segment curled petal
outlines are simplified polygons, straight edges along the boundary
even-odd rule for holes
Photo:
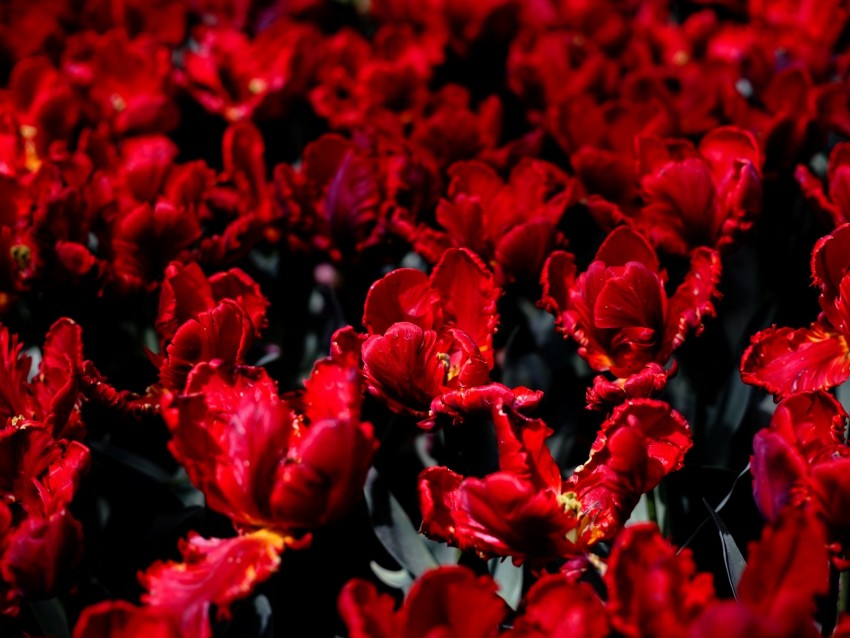
[[[419,479],[420,501],[423,513],[422,532],[436,540],[440,540],[464,550],[472,550],[488,556],[512,556],[516,564],[527,560],[536,564],[575,554],[576,550],[568,536],[578,523],[573,514],[560,503],[557,493],[551,490],[539,491],[534,484],[509,472],[498,472],[483,479],[469,478],[465,479],[445,468],[433,467],[423,471]]]
[[[317,422],[327,419],[339,419],[345,421],[359,421],[364,386],[361,369],[361,347],[367,337],[354,331],[350,325],[336,331],[331,338],[330,355],[315,362],[309,378],[304,382],[305,388],[299,399],[300,407],[309,423]]]
[[[269,502],[273,518],[278,526],[297,531],[308,531],[341,518],[362,498],[363,486],[378,445],[371,424],[332,419],[312,424],[307,431],[291,449],[285,462],[278,466]]]
[[[210,285],[200,266],[193,262],[184,266],[179,262],[172,262],[166,269],[159,300],[159,307],[156,323],[157,331],[164,342],[170,340],[182,324],[214,306],[215,302]]]
[[[393,410],[423,417],[427,416],[432,400],[446,392],[460,388],[489,384],[489,368],[483,356],[467,334],[456,329],[438,333],[430,330],[426,331],[411,323],[396,323],[383,335],[372,335],[362,345],[363,371],[370,392],[382,398]]]
[[[425,331],[412,323],[396,323],[383,335],[373,335],[364,342],[362,347],[363,371],[370,392],[381,397],[393,409],[400,412],[410,411],[419,416],[425,416],[433,398],[441,394],[446,371],[444,361],[441,357],[437,332]]]
[[[394,323],[403,322],[413,323],[424,330],[430,330],[441,324],[440,295],[432,289],[428,277],[420,271],[410,268],[396,269],[373,284],[368,293],[364,308],[363,324],[370,334],[384,334]]]
[[[704,317],[715,317],[716,312],[713,301],[720,296],[719,284],[722,267],[719,252],[706,248],[698,248],[691,254],[691,267],[685,278],[669,301],[666,322],[663,353],[660,358],[666,360],[672,352],[682,344],[686,336],[692,332],[699,334],[702,330]]]
[[[232,371],[223,365],[202,363],[189,376],[185,393],[174,397],[166,395],[163,401],[163,415],[173,437],[168,448],[183,465],[193,483],[204,493],[209,507],[225,514],[243,526],[262,526],[285,525],[285,521],[275,521],[268,504],[274,485],[274,475],[279,464],[285,459],[293,434],[293,417],[287,405],[278,398],[276,384],[259,368],[238,368]]]
[[[814,208],[830,221],[834,226],[838,227],[850,220],[850,163],[850,144],[843,142],[835,145],[830,153],[827,174],[829,194],[825,192],[823,182],[812,174],[806,167],[799,165],[795,172],[795,176],[805,197],[813,204]]]
[[[67,509],[61,508],[45,517],[29,516],[4,539],[4,550],[0,556],[0,573],[4,582],[10,584],[17,595],[38,598],[53,596],[59,587],[67,585],[67,579],[82,557],[83,542],[82,526]]]
[[[421,531],[429,537],[449,542],[454,539],[455,528],[453,514],[459,507],[458,491],[463,480],[462,476],[446,468],[428,468],[421,473],[419,479],[419,497],[423,520]]]
[[[499,464],[502,471],[512,473],[535,484],[539,490],[551,489],[557,493],[561,489],[561,473],[545,442],[553,432],[541,419],[528,419],[503,406],[493,409],[493,418],[499,452]]]
[[[159,283],[167,264],[201,237],[202,231],[196,215],[188,209],[178,209],[164,201],[155,205],[143,204],[126,215],[117,224],[112,234],[113,266],[119,283],[128,288],[153,288]]]
[[[703,611],[711,607],[715,601],[712,575],[705,573],[698,573],[689,549],[679,551],[664,538],[653,524],[639,524],[625,529],[618,537],[611,554],[605,578],[609,596],[608,608],[612,625],[622,635],[635,638],[643,636],[675,637],[685,635]]]
[[[413,585],[401,609],[395,611],[392,597],[378,593],[372,584],[361,580],[352,580],[342,590],[339,600],[339,609],[352,638],[387,638],[425,636],[467,636],[471,638],[493,638],[497,634],[499,625],[507,610],[503,600],[496,595],[497,585],[489,576],[478,576],[469,568],[457,566],[444,566],[426,572]],[[468,613],[473,608],[476,613]]]
[[[227,299],[211,309],[186,322],[178,329],[166,350],[166,357],[160,369],[160,381],[167,389],[179,391],[183,389],[187,377],[192,367],[198,363],[220,360],[232,366],[241,363],[253,337],[253,327],[247,315],[235,301]]]
[[[489,576],[478,576],[468,568],[460,566],[444,566],[427,572],[413,584],[402,609],[402,636],[435,636],[442,635],[467,636],[471,638],[489,638],[494,637],[507,610],[504,602],[497,594],[498,585]],[[476,613],[469,613],[473,608]]]
[[[570,290],[574,288],[577,274],[574,255],[565,251],[554,251],[544,263],[541,279],[543,291],[539,305],[547,311],[555,316],[556,324],[559,330],[564,330],[565,320],[564,314],[570,308]]]
[[[343,421],[355,421],[359,419],[362,396],[362,375],[359,367],[347,367],[330,357],[316,362],[310,376],[305,382],[305,391],[302,398],[306,416],[310,422],[317,422],[326,419],[337,418]]]
[[[830,537],[837,539],[845,557],[850,546],[847,541],[850,536],[850,517],[848,507],[850,503],[850,458],[839,458],[838,459],[820,464],[812,468],[812,477],[811,486],[812,492],[818,503],[818,512],[827,525]]]
[[[431,413],[436,416],[441,415],[451,417],[454,423],[461,423],[466,416],[477,413],[491,413],[494,407],[503,405],[518,411],[535,407],[543,397],[543,393],[539,391],[534,391],[524,387],[509,388],[499,383],[494,383],[486,385],[460,389],[455,391],[447,392],[434,399],[431,404]],[[423,423],[427,425],[434,425],[436,421],[432,418]]]
[[[819,213],[827,219],[832,225],[837,226],[847,223],[848,219],[844,211],[833,203],[829,198],[824,190],[823,184],[821,180],[813,175],[809,169],[802,165],[798,165],[794,174],[803,194],[815,211]]]
[[[621,274],[611,276],[595,298],[593,313],[595,327],[602,330],[611,329],[625,332],[635,330],[645,329],[651,332],[653,328],[663,325],[663,291],[657,274],[639,262],[632,261],[625,264]],[[638,342],[642,338],[637,334],[633,334],[633,341]],[[650,345],[654,345],[654,334],[649,334]]]
[[[604,638],[611,634],[606,611],[600,598],[589,584],[573,582],[560,575],[550,574],[542,577],[533,585],[526,595],[518,616],[514,622],[513,629],[506,634],[509,638]]]
[[[248,316],[257,334],[267,324],[265,314],[268,302],[261,292],[257,283],[238,267],[225,272],[218,273],[207,279],[199,265],[194,262],[184,265],[179,262],[172,262],[166,269],[160,297],[156,326],[162,342],[166,343],[171,339],[182,324],[191,319],[195,319],[224,299],[230,299],[236,302]]]
[[[544,260],[556,242],[557,234],[552,223],[543,219],[537,219],[514,227],[501,238],[496,247],[495,258],[502,272],[506,274],[506,278],[510,280],[518,279],[532,281],[538,279]]]
[[[592,387],[587,390],[586,399],[589,409],[604,411],[611,406],[619,405],[630,399],[641,398],[650,398],[659,394],[665,387],[669,378],[675,374],[676,370],[675,364],[670,370],[666,370],[660,365],[652,362],[640,371],[623,379],[618,379],[611,381],[600,374],[594,378]]]
[[[815,596],[825,595],[828,589],[829,567],[823,528],[808,508],[786,508],[774,526],[766,526],[761,539],[749,547],[748,564],[741,579],[738,590],[739,600],[762,618],[784,618],[788,627],[803,626],[812,622],[812,616],[815,609]]]
[[[142,598],[144,604],[176,619],[183,635],[210,638],[212,634],[208,613],[213,605],[221,616],[227,617],[229,604],[250,594],[257,584],[267,579],[278,569],[286,539],[274,533],[264,530],[228,539],[205,539],[193,533],[181,544],[182,562],[157,562],[139,577],[147,592]]]
[[[655,172],[644,176],[641,183],[647,203],[641,212],[640,224],[654,244],[673,254],[687,255],[694,246],[714,246],[717,241],[722,222],[719,216],[717,197],[711,171],[703,159],[691,158],[682,161],[672,162]]]
[[[73,411],[78,408],[81,388],[81,378],[84,365],[83,354],[82,328],[69,318],[61,318],[53,324],[46,335],[39,372],[38,381],[33,384],[34,393],[42,408],[47,411],[44,421],[54,432],[55,436],[69,437],[79,433],[72,432],[72,426],[79,423],[79,418],[74,419]]]
[[[850,260],[847,256],[850,249],[850,223],[838,227],[830,234],[819,239],[813,250],[811,263],[813,282],[821,291],[819,302],[824,314],[835,329],[842,331],[850,330],[850,310],[847,306],[850,301],[850,293],[847,289],[850,285],[850,281],[845,276],[850,268]]]
[[[493,366],[492,340],[498,321],[496,303],[501,291],[495,284],[492,274],[475,254],[465,249],[451,249],[444,254],[431,276],[432,287],[439,293],[445,317],[455,327],[467,333],[477,346],[489,367]]]
[[[77,441],[56,440],[45,426],[36,422],[19,422],[18,426],[8,426],[0,430],[0,467],[6,468],[6,472],[0,475],[0,494],[4,494],[7,501],[15,503],[25,510],[27,514],[42,518],[64,509],[71,501],[90,462],[90,455],[87,447]]]
[[[776,397],[783,397],[794,393],[828,389],[844,382],[850,375],[850,360],[846,338],[818,323],[814,323],[808,328],[793,329],[772,327],[756,334],[742,357],[741,374],[744,382],[765,389]]]
[[[73,638],[181,638],[180,622],[165,610],[148,607],[138,607],[123,601],[105,601],[84,609],[74,629]]]
[[[257,337],[267,324],[266,311],[270,303],[262,293],[258,284],[249,275],[239,268],[233,268],[227,271],[218,273],[209,278],[209,282],[216,302],[228,299],[235,300],[247,315],[253,326]]]
[[[722,182],[724,178],[735,173],[738,165],[743,161],[753,165],[760,171],[762,164],[761,153],[757,142],[750,132],[734,126],[715,127],[704,136],[699,145],[699,153],[709,164],[718,184]]]
[[[808,467],[799,452],[787,441],[777,433],[762,431],[756,434],[753,443],[753,455],[751,459],[751,470],[754,478],[753,489],[754,498],[761,513],[768,521],[775,522],[783,508],[789,504],[800,505],[806,496],[805,490],[807,481]]]
[[[394,638],[399,635],[400,615],[395,612],[395,601],[392,596],[378,592],[375,586],[370,582],[358,579],[353,579],[344,586],[339,595],[338,602],[339,613],[348,630],[350,638]]]
[[[774,412],[770,425],[770,431],[781,436],[798,450],[804,460],[809,464],[814,464],[832,460],[838,457],[850,457],[850,449],[846,445],[846,429],[848,416],[841,404],[833,397],[825,392],[807,392],[793,395],[781,401]]]
[[[582,514],[588,519],[587,542],[613,537],[625,522],[642,494],[655,487],[664,476],[682,467],[685,454],[692,445],[690,429],[683,417],[666,403],[650,399],[637,399],[618,407],[603,425],[591,450],[590,459],[566,481],[564,489],[574,491],[581,506]]]
[[[87,247],[77,242],[70,241],[58,240],[54,247],[57,258],[64,268],[74,275],[80,276],[84,275],[92,270],[98,262],[96,258]]]
[[[644,265],[649,270],[653,272],[661,272],[660,263],[655,250],[644,237],[629,226],[618,226],[610,232],[596,253],[595,259],[602,262],[608,267],[623,266],[630,262],[637,262]]]

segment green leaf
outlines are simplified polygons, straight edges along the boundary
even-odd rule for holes
[[[411,573],[414,577],[418,577],[430,569],[446,564],[456,564],[461,552],[443,544],[432,541],[419,533],[400,504],[389,491],[373,467],[368,474],[364,490],[367,505],[375,534],[387,551],[400,565]]]
[[[723,552],[724,562],[728,579],[733,592],[737,598],[738,585],[739,585],[743,572],[746,567],[746,562],[731,534],[720,517],[707,501],[703,500],[705,505],[718,530],[720,537]]]
[[[70,638],[70,632],[64,606],[56,597],[48,600],[38,600],[30,602],[30,609],[37,622],[40,629],[46,637],[53,638]]]
[[[396,571],[390,570],[383,567],[374,561],[370,561],[370,568],[378,579],[387,586],[407,592],[407,591],[414,581],[409,571],[403,568]]]
[[[508,605],[514,610],[516,610],[520,602],[522,594],[524,573],[522,567],[514,565],[512,560],[504,559],[491,559],[489,567],[492,576],[499,586],[499,594]]]

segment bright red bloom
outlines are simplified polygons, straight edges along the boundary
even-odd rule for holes
[[[267,323],[265,313],[269,303],[260,290],[259,285],[241,269],[235,268],[206,277],[200,267],[195,262],[184,265],[179,262],[172,262],[166,269],[160,296],[156,327],[163,343],[170,340],[182,324],[191,319],[196,319],[200,314],[213,308],[224,299],[232,299],[246,312],[257,336]]]
[[[309,55],[307,47],[313,37],[312,28],[293,22],[279,19],[269,28],[261,32],[252,40],[246,34],[226,26],[203,25],[196,28],[194,35],[197,47],[185,51],[182,64],[175,74],[178,82],[208,111],[219,114],[231,122],[248,118],[274,96],[285,90],[300,90],[304,79],[298,77],[299,68],[296,64],[300,57]]]
[[[610,418],[603,424],[591,449],[589,460],[581,466],[564,483],[563,492],[573,493],[583,520],[581,532],[587,545],[602,539],[611,540],[618,533],[643,494],[657,486],[663,477],[681,468],[686,454],[693,444],[690,429],[683,416],[664,402],[648,399],[630,401],[614,409]]]
[[[576,553],[574,542],[578,522],[574,512],[562,502],[562,482],[560,472],[544,442],[551,431],[542,421],[524,418],[497,404],[492,411],[499,446],[500,470],[481,479],[462,476],[444,467],[431,467],[421,472],[419,480],[420,503],[423,517],[422,532],[430,537],[464,549],[491,556],[512,556],[515,562],[543,563]]]
[[[598,105],[591,95],[581,94],[549,107],[546,122],[547,129],[564,151],[570,155],[570,162],[586,191],[599,195],[627,211],[636,210],[639,203],[639,193],[637,188],[636,161],[634,140],[640,136],[664,134],[669,131],[666,110],[656,103],[656,108],[642,110],[618,101]]]
[[[370,335],[362,345],[363,371],[370,391],[385,400],[392,409],[424,417],[428,415],[432,400],[447,392],[489,384],[488,372],[494,365],[492,341],[497,322],[496,301],[500,293],[484,264],[467,249],[452,249],[445,252],[430,277],[415,269],[403,268],[394,271],[372,285],[365,303],[363,323]]]
[[[463,331],[451,329],[442,331],[424,330],[412,323],[398,322],[389,327],[383,335],[375,335],[364,341],[362,353],[364,364],[364,372],[370,392],[384,400],[390,408],[396,411],[426,417],[433,401],[445,393],[459,388],[480,386],[489,382],[489,368],[478,348]]]
[[[56,141],[68,141],[80,115],[80,106],[66,77],[56,69],[46,56],[38,56],[23,59],[15,65],[8,83],[8,91],[0,101],[0,111],[12,118],[25,151],[25,168],[30,171],[36,171],[45,157],[51,144]]]
[[[713,579],[710,574],[697,572],[690,550],[677,551],[659,532],[655,524],[641,524],[624,529],[614,544],[605,574],[608,596],[607,610],[613,626],[619,634],[631,638],[650,636],[657,638],[676,638],[687,635],[697,618],[715,602]]]
[[[732,638],[779,638],[816,637],[821,633],[814,626],[815,598],[826,594],[829,586],[829,565],[821,526],[807,509],[786,508],[773,526],[766,526],[761,539],[750,545],[747,565],[738,587],[738,600],[715,604],[693,624],[691,635],[697,638],[706,638],[722,635]]]
[[[131,41],[123,30],[114,30],[102,35],[86,32],[74,37],[68,44],[63,56],[63,68],[67,77],[85,91],[92,111],[91,118],[96,121],[110,121],[116,134],[163,131],[175,128],[179,115],[170,93],[171,52],[152,38],[144,36]]]
[[[498,281],[537,280],[544,261],[553,248],[564,242],[556,227],[564,212],[577,198],[578,183],[552,165],[538,160],[523,159],[514,167],[507,182],[503,182],[494,169],[480,161],[461,162],[448,169],[451,180],[446,197],[440,201],[436,211],[436,221],[444,230],[440,231],[420,226],[412,237],[414,248],[432,262],[436,262],[449,247],[464,247],[474,252],[485,262],[493,266]]]
[[[267,579],[278,569],[285,544],[285,538],[263,529],[250,534],[228,539],[205,539],[193,533],[181,544],[182,562],[158,562],[140,575],[140,580],[147,593],[142,596],[144,607],[135,607],[127,603],[109,601],[87,608],[82,614],[74,632],[74,638],[175,638],[182,636],[209,638],[213,635],[209,615],[214,605],[219,617],[229,617],[228,605],[249,594],[257,584]]]
[[[306,414],[299,416],[278,396],[276,384],[260,368],[232,367],[218,363],[197,365],[188,377],[184,393],[164,397],[164,417],[173,437],[169,448],[186,469],[194,484],[204,492],[209,506],[229,516],[239,528],[268,528],[301,535],[342,516],[361,495],[362,486],[377,445],[370,424],[359,422],[360,373],[342,353],[317,365],[305,395]],[[358,396],[332,417],[327,413],[340,407],[339,389],[345,389],[343,396]]]
[[[448,392],[434,399],[431,404],[431,420],[420,422],[420,426],[435,423],[438,417],[450,417],[455,424],[462,422],[465,417],[474,413],[481,413],[490,414],[494,407],[501,405],[520,412],[536,407],[543,397],[543,391],[534,391],[521,386],[513,388],[509,388],[499,383],[492,383],[487,385],[460,389],[455,391]]]
[[[447,638],[495,638],[499,633],[499,625],[507,610],[505,603],[496,594],[497,584],[487,576],[480,577],[466,567],[446,566],[429,571],[416,581],[399,610],[393,612],[394,600],[390,596],[378,593],[374,585],[366,581],[352,579],[341,591],[338,602],[339,611],[349,631],[350,638],[417,638],[437,635]]]
[[[112,245],[114,273],[120,285],[128,289],[139,288],[154,289],[162,278],[166,265],[174,259],[179,257],[201,237],[201,228],[198,219],[193,212],[162,201],[153,206],[149,204],[142,204],[121,218],[116,224],[112,233]]]
[[[843,142],[834,146],[830,154],[826,177],[827,189],[805,166],[799,165],[796,170],[795,175],[804,194],[816,210],[837,227],[850,221],[850,143]]]
[[[528,561],[535,565],[577,554],[577,548],[567,536],[579,526],[576,518],[559,500],[560,492],[553,488],[540,488],[533,483],[511,472],[497,472],[480,479],[463,477],[443,467],[427,468],[420,476],[419,489],[423,517],[422,532],[435,540],[442,540],[463,550],[473,550],[485,556],[511,556],[516,563]]]
[[[182,181],[181,200],[187,199],[186,205],[195,203],[192,197],[200,199],[196,193],[201,192],[204,196],[203,206],[199,208],[199,219],[204,226],[220,229],[216,232],[207,232],[197,247],[198,261],[208,265],[224,264],[247,254],[256,243],[262,239],[268,225],[275,217],[270,196],[270,190],[266,182],[265,145],[261,132],[250,121],[241,121],[229,125],[222,139],[222,155],[224,170],[214,187],[207,192],[201,190],[200,176],[190,174]]]
[[[525,418],[502,405],[493,407],[493,418],[499,445],[500,470],[481,479],[461,476],[444,467],[431,467],[422,472],[419,480],[420,502],[423,516],[422,531],[430,537],[487,555],[512,556],[515,562],[527,560],[537,564],[576,555],[599,540],[614,538],[643,493],[654,488],[663,477],[682,466],[685,453],[692,445],[688,425],[680,415],[661,402],[644,399],[632,401],[615,409],[612,416],[603,426],[592,449],[590,459],[564,482],[544,440],[551,432],[542,421]]]
[[[117,636],[169,638],[186,635],[210,638],[209,612],[213,605],[226,618],[229,604],[250,594],[255,586],[277,571],[284,546],[299,547],[310,540],[310,531],[344,515],[362,494],[363,484],[377,446],[370,424],[359,422],[361,387],[357,336],[350,329],[339,331],[333,338],[331,356],[318,362],[303,394],[294,400],[304,414],[295,414],[289,404],[278,396],[276,385],[262,369],[203,362],[191,370],[184,394],[163,396],[163,414],[173,437],[169,447],[206,498],[207,505],[229,516],[242,535],[228,539],[204,539],[193,533],[181,547],[183,562],[156,563],[139,577],[145,590],[140,609],[121,603],[104,603],[84,611],[75,632],[75,638],[92,638],[106,628]]]
[[[432,72],[432,67],[442,61],[442,51],[431,44],[432,35],[419,36],[408,26],[382,25],[369,40],[346,28],[323,42],[321,59],[316,72],[317,86],[309,92],[310,101],[317,113],[328,120],[333,129],[357,129],[374,125],[380,128],[401,129],[403,123],[420,119],[423,106],[428,97],[427,84]]]
[[[845,429],[848,417],[841,405],[828,394],[818,392],[797,394],[784,400],[778,405],[768,428],[757,433],[753,443],[754,452],[751,463],[754,480],[754,496],[759,509],[768,521],[775,522],[787,505],[811,509],[825,524],[828,536],[840,544],[833,549],[845,552],[850,542],[850,518],[847,514],[848,495],[850,491],[850,448],[847,444]]]
[[[610,632],[606,611],[600,598],[589,584],[572,582],[561,575],[544,575],[532,586],[526,595],[512,629],[503,635],[513,638],[606,638]]]
[[[534,133],[503,146],[499,146],[503,124],[503,107],[498,97],[491,96],[477,104],[477,109],[473,108],[470,93],[465,87],[450,84],[433,93],[425,105],[423,114],[416,120],[409,139],[420,151],[429,154],[441,168],[446,169],[452,164],[462,160],[481,159],[498,167],[503,167],[524,154],[534,154],[540,140]]]
[[[275,168],[274,182],[284,223],[293,228],[304,227],[310,242],[336,259],[356,253],[373,244],[384,230],[382,223],[387,213],[383,199],[391,194],[384,192],[384,174],[379,161],[353,143],[337,135],[328,134],[305,147],[303,160],[298,171],[284,163]]]
[[[75,441],[56,440],[43,424],[21,418],[13,421],[0,430],[0,498],[0,613],[15,613],[21,598],[25,596],[41,597],[53,595],[67,578],[81,557],[82,541],[82,527],[67,509],[89,464],[89,449]]]
[[[657,396],[665,387],[669,378],[676,373],[676,364],[674,360],[672,368],[667,370],[657,363],[650,363],[639,372],[631,375],[624,379],[620,378],[611,381],[601,374],[594,377],[593,384],[586,393],[587,408],[596,410],[605,411],[612,405],[618,405],[633,397],[646,397]]]
[[[96,167],[101,171],[94,180],[97,186],[97,204],[102,205],[100,200],[114,199],[120,212],[128,213],[142,203],[155,204],[165,193],[176,190],[170,183],[179,181],[174,161],[180,149],[164,135],[142,135],[125,140],[113,147],[111,141],[103,130],[86,133],[83,142],[88,153],[97,159]]]
[[[73,638],[181,638],[180,622],[166,611],[147,607],[139,607],[123,601],[104,601],[84,609],[74,629]]]
[[[644,205],[635,218],[635,224],[649,237],[653,244],[674,254],[689,255],[694,247],[703,246],[718,248],[728,245],[750,228],[761,210],[761,155],[753,135],[731,126],[713,129],[701,140],[698,150],[685,140],[660,140],[648,137],[639,141],[640,176]]]
[[[812,274],[814,282],[820,289],[819,301],[822,312],[818,319],[807,328],[772,327],[755,334],[742,358],[740,369],[744,382],[764,389],[779,398],[795,393],[827,389],[843,383],[850,375],[850,349],[847,340],[850,335],[850,279],[845,274],[850,266],[850,224],[845,224],[818,241],[812,255]]]
[[[80,383],[84,365],[81,327],[69,319],[63,318],[53,324],[46,335],[37,374],[28,382],[32,364],[31,358],[22,352],[22,344],[4,327],[0,328],[0,373],[2,380],[0,387],[0,418],[7,424],[20,420],[41,422],[58,438],[78,438],[83,428],[80,411],[81,400]]]
[[[713,299],[718,296],[720,265],[719,254],[703,247],[693,252],[690,271],[672,297],[668,297],[664,284],[667,276],[661,269],[655,252],[644,238],[627,226],[613,231],[599,249],[588,270],[577,277],[573,256],[565,252],[554,252],[547,261],[542,275],[543,297],[540,303],[555,316],[558,330],[578,341],[580,354],[597,371],[610,371],[617,377],[624,379],[639,373],[652,364],[666,365],[673,351],[680,346],[689,332],[701,332],[703,317],[714,315]]]
[[[165,264],[174,259],[186,261],[192,258],[209,267],[228,262],[246,253],[261,239],[264,228],[272,219],[269,191],[266,184],[263,139],[256,127],[246,121],[228,126],[222,141],[223,172],[217,176],[202,160],[179,164],[174,161],[178,153],[178,147],[163,135],[144,135],[124,140],[115,148],[102,128],[84,133],[83,140],[88,155],[95,159],[97,170],[91,181],[92,208],[106,218],[106,233],[100,228],[99,243],[113,248],[111,267],[123,287],[154,289],[160,281]],[[148,244],[157,244],[155,252]]]
[[[196,364],[213,361],[226,366],[234,366],[243,363],[245,354],[253,339],[254,329],[247,314],[237,302],[231,299],[224,299],[212,308],[204,311],[186,321],[178,328],[163,354],[152,357],[155,364],[159,366],[160,383],[165,389],[179,392],[184,388],[188,375]]]

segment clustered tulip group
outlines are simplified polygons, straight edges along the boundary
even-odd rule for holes
[[[837,0],[7,0],[0,13],[0,635],[72,638],[226,638],[279,635],[366,638],[736,638],[850,637],[850,200],[850,3]]]

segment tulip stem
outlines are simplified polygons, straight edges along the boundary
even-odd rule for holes
[[[839,583],[838,609],[839,615],[849,612],[848,611],[848,604],[850,601],[850,571],[844,571],[840,572]]]
[[[649,520],[658,525],[657,509],[654,488],[645,493],[646,499],[646,503],[647,513]]]

